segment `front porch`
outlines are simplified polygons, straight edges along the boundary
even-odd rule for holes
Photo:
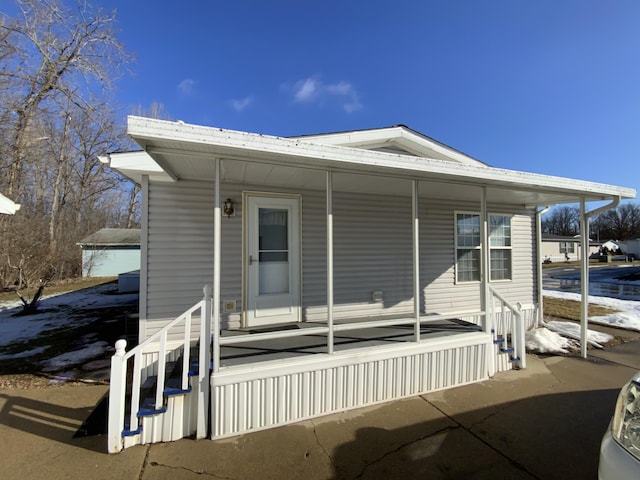
[[[211,318],[212,298],[208,286],[202,300],[159,332],[126,353],[126,341],[119,341],[112,362],[109,420],[109,452],[116,452],[133,445],[170,441],[189,436],[218,439],[287,424],[311,418],[484,380],[498,371],[525,367],[524,331],[535,318],[535,309],[524,310],[514,307],[493,291],[490,312],[461,312],[444,315],[422,315],[419,319],[403,317],[369,320],[339,321],[330,326],[320,323],[281,325],[261,331],[219,331],[220,335],[211,334],[211,322],[200,322],[200,318]],[[488,334],[480,327],[486,317],[493,327]]]

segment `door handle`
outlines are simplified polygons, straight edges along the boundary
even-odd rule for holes
[[[252,255],[249,255],[249,265],[252,265],[254,261],[254,259]]]

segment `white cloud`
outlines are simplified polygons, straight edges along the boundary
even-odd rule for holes
[[[195,80],[194,80],[190,78],[186,78],[181,81],[178,85],[178,89],[182,94],[189,95],[193,93],[195,88],[196,83]]]
[[[295,100],[299,102],[305,102],[312,101],[318,92],[318,81],[313,78],[306,78],[308,79],[297,81],[294,87],[295,91],[294,96]]]
[[[241,99],[233,99],[231,102],[232,106],[237,112],[241,112],[242,111],[250,105],[253,101],[253,97],[249,96],[248,96]]]
[[[329,99],[338,99],[341,103],[342,107],[347,113],[351,113],[362,108],[363,106],[359,99],[359,95],[354,86],[350,83],[345,81],[341,81],[334,83],[325,83],[317,77],[309,77],[295,83],[292,88],[294,101],[300,103],[319,102],[323,102]]]

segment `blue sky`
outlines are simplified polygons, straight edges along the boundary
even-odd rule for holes
[[[132,75],[119,80],[118,98],[126,114],[136,105],[147,107],[153,102],[161,102],[172,119],[224,128],[286,136],[387,126],[401,123],[497,167],[590,180],[640,189],[640,170],[637,157],[640,150],[640,2],[633,0],[492,0],[404,1],[307,0],[223,1],[189,0],[119,1],[97,0],[106,10],[117,9],[121,40],[137,58],[130,66]]]

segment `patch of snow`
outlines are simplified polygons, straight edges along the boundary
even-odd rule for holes
[[[555,332],[543,327],[528,331],[525,334],[525,344],[527,350],[534,351],[541,353],[569,353],[570,349],[574,349],[576,345],[575,342]]]
[[[87,345],[79,350],[67,352],[42,362],[44,371],[57,371],[72,366],[80,364],[99,356],[105,353],[109,346],[107,342],[100,341]]]
[[[631,330],[640,331],[640,302],[637,301],[623,300],[607,297],[594,296],[590,295],[588,299],[590,303],[599,305],[619,311],[610,315],[590,317],[588,321],[596,323],[620,327]],[[577,301],[581,302],[581,296],[579,293],[565,292],[544,289],[543,295],[547,297]]]
[[[0,355],[0,361],[3,360],[26,358],[37,355],[43,352],[49,348],[47,346],[39,347],[13,354],[8,354]]]
[[[581,329],[579,324],[571,322],[555,321],[550,321],[545,323],[546,324],[568,333],[579,337],[581,334]],[[606,343],[613,340],[613,336],[605,333],[592,330],[587,330],[587,340],[601,344]]]

